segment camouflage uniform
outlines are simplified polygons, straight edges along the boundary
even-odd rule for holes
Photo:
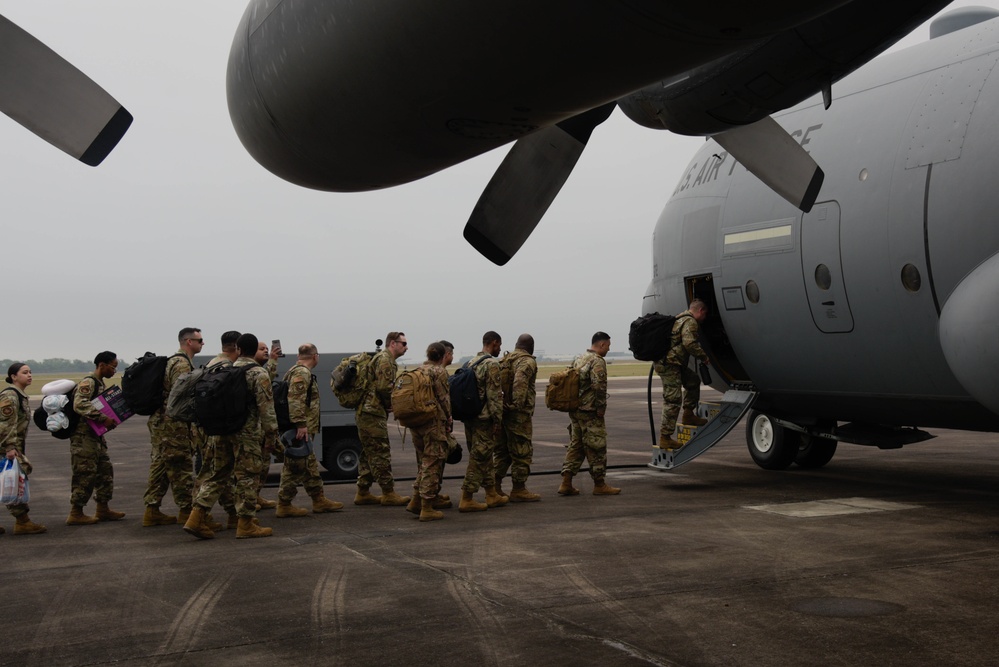
[[[71,435],[70,446],[72,474],[71,491],[71,506],[82,507],[86,505],[92,494],[98,504],[107,504],[113,497],[113,468],[107,452],[107,444],[104,436],[96,436],[86,418],[99,421],[102,414],[91,404],[91,400],[104,391],[105,387],[102,380],[92,374],[84,377],[77,385],[73,406],[73,410],[82,417]]]
[[[482,412],[473,420],[464,422],[469,451],[469,459],[462,487],[464,492],[475,493],[483,485],[490,487],[495,484],[495,472],[493,462],[496,437],[493,432],[502,427],[503,411],[503,400],[500,377],[500,369],[498,361],[486,352],[480,352],[468,363],[469,367],[473,366],[478,388],[479,396],[483,403]],[[483,357],[489,357],[484,361],[475,365]]]
[[[508,365],[511,378],[509,395],[504,391],[504,405],[503,428],[496,445],[495,460],[497,485],[503,478],[510,469],[513,483],[527,483],[533,456],[532,435],[532,419],[535,407],[537,366],[535,358],[524,350],[516,349],[504,358],[503,363]]]
[[[26,477],[31,471],[31,465],[25,455],[26,435],[30,421],[30,405],[27,396],[16,387],[9,387],[0,391],[0,451],[1,461],[6,460],[6,452],[15,451],[17,460]],[[16,518],[28,514],[29,510],[28,504],[7,504],[8,511]]]
[[[654,366],[662,381],[663,387],[663,404],[661,420],[660,439],[671,438],[675,430],[676,420],[681,407],[693,411],[698,407],[700,391],[700,378],[697,372],[687,365],[691,354],[702,361],[708,361],[708,357],[698,342],[699,325],[690,310],[679,314],[671,332],[670,348],[665,360],[655,362]]]
[[[235,479],[235,510],[239,517],[254,517],[256,510],[256,483],[263,465],[261,443],[273,443],[277,438],[277,422],[274,409],[272,388],[268,373],[250,358],[242,357],[235,362],[235,367],[252,366],[246,373],[246,380],[254,400],[248,406],[249,415],[244,425],[236,434],[209,437],[205,466],[199,479],[202,483],[195,499],[196,506],[208,512]]]
[[[570,412],[570,440],[561,471],[576,476],[585,457],[589,464],[591,477],[597,482],[602,481],[606,473],[606,431],[603,413],[607,404],[607,372],[605,360],[599,355],[591,351],[587,352],[574,360],[573,367],[580,370],[580,406],[578,410]]]
[[[284,381],[289,383],[288,395],[289,417],[295,428],[307,427],[310,439],[320,432],[320,409],[318,381],[307,366],[297,364],[284,375]],[[319,474],[318,463],[313,452],[306,457],[300,458],[285,456],[281,474],[279,500],[289,505],[297,494],[297,486],[302,485],[310,497],[315,497],[323,493],[323,483]]]
[[[262,452],[263,460],[263,464],[256,488],[258,496],[261,490],[266,483],[269,474],[271,462],[271,455],[269,451]],[[269,357],[263,367],[267,372],[272,383],[276,378],[278,370],[278,364],[276,359]]]
[[[434,419],[421,426],[411,428],[418,467],[418,471],[415,486],[421,498],[431,500],[437,496],[440,490],[442,473],[449,447],[447,429],[447,424],[451,417],[450,397],[447,371],[441,366],[427,362],[420,368],[430,377],[437,403],[437,411]]]
[[[387,424],[388,411],[391,405],[391,394],[397,372],[397,363],[389,351],[381,350],[370,362],[371,383],[368,392],[356,411],[356,422],[362,449],[358,464],[358,474],[357,487],[367,489],[376,481],[385,492],[394,488],[391,464],[391,455]]]
[[[147,488],[143,500],[146,506],[159,507],[168,487],[172,488],[174,501],[179,509],[189,512],[192,505],[194,485],[193,457],[196,438],[191,423],[173,419],[166,415],[166,400],[172,387],[180,376],[194,370],[193,364],[182,350],[167,360],[163,383],[163,403],[149,418],[147,425],[151,438],[151,461]]]

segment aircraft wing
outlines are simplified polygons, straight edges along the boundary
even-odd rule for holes
[[[117,144],[129,127],[133,117],[113,97],[79,70],[31,35],[4,17],[0,15],[0,110],[43,139],[87,165],[99,165]]]

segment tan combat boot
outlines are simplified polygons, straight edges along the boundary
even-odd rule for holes
[[[254,521],[255,517],[239,517],[236,535],[237,539],[264,537],[273,535],[273,530],[268,527],[262,527]]]
[[[227,517],[226,529],[233,529],[237,528],[238,524],[238,515],[235,513],[230,513]]]
[[[567,471],[562,474],[562,481],[557,491],[558,495],[569,496],[579,495],[579,490],[572,486],[572,481],[573,475]]]
[[[190,516],[192,511],[191,507],[182,507],[178,509],[178,514],[177,519],[178,523],[185,524]]]
[[[659,444],[659,448],[665,450],[679,450],[682,446],[679,442],[670,437],[660,436]]]
[[[443,512],[438,511],[433,508],[433,499],[421,499],[421,511],[419,515],[419,521],[424,522],[439,520],[444,518]]]
[[[277,502],[270,500],[264,498],[258,494],[256,498],[256,503],[257,509],[274,509],[278,504]]]
[[[65,524],[69,526],[78,525],[90,525],[98,522],[98,518],[94,516],[88,516],[83,513],[83,507],[77,506],[72,506],[68,517]]]
[[[388,489],[382,488],[383,493],[381,497],[380,504],[384,506],[403,506],[408,504],[411,498],[408,496],[401,496],[396,493],[393,488],[389,487]]]
[[[408,505],[406,507],[406,511],[418,515],[421,513],[422,500],[419,496],[414,494]]]
[[[449,509],[453,507],[453,504],[448,495],[438,495],[433,499],[432,504],[433,508],[438,510],[445,509]]]
[[[462,496],[459,502],[459,512],[473,512],[484,511],[488,509],[488,505],[485,503],[480,503],[475,500],[471,492],[466,491],[462,491]]]
[[[697,416],[692,410],[685,408],[680,419],[680,423],[689,426],[701,426],[707,423],[708,420]]]
[[[308,512],[305,508],[297,507],[291,504],[291,502],[279,501],[277,507],[275,516],[278,518],[286,518],[307,516]],[[242,521],[241,519],[240,525],[242,525]]]
[[[489,508],[493,508],[505,506],[509,502],[509,497],[499,494],[495,486],[485,487],[486,500],[486,504]]]
[[[527,490],[525,482],[513,482],[513,488],[509,496],[510,502],[535,502],[540,501],[541,497],[540,494],[534,493]]]
[[[104,522],[111,521],[117,521],[122,519],[125,517],[125,513],[112,510],[109,508],[108,503],[102,503],[98,502],[96,505],[95,517],[100,521]]]
[[[169,525],[175,525],[178,521],[176,516],[164,514],[158,506],[146,506],[142,521],[142,526],[147,527]]]
[[[31,534],[39,534],[44,533],[48,530],[44,525],[36,524],[31,521],[27,513],[17,517],[13,532],[14,535]]]
[[[593,495],[616,495],[620,493],[622,489],[608,485],[603,478],[601,478],[594,481]]]
[[[208,528],[214,532],[217,532],[225,529],[225,527],[222,523],[215,520],[209,511],[205,516],[205,524]]]
[[[313,513],[327,513],[340,510],[344,507],[343,503],[327,499],[322,491],[312,498],[312,509]]]
[[[381,496],[372,494],[371,495],[369,487],[363,487],[359,486],[355,495],[353,503],[360,506],[377,505],[381,505]]]
[[[214,538],[215,534],[208,526],[205,521],[207,513],[204,509],[199,506],[195,506],[192,510],[189,517],[183,527],[184,531],[189,533],[200,539],[210,539]]]

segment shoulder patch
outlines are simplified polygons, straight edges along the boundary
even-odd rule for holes
[[[8,419],[15,414],[15,410],[13,406],[8,404],[4,404],[0,409],[0,416],[4,419]]]

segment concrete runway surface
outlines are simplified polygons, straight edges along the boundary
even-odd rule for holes
[[[820,470],[763,471],[751,462],[742,425],[699,459],[671,473],[649,470],[650,442],[644,378],[612,379],[608,413],[610,482],[624,490],[618,497],[593,497],[587,474],[575,478],[583,494],[568,499],[555,495],[568,417],[545,410],[541,396],[535,422],[536,456],[530,487],[544,499],[468,515],[447,509],[444,521],[422,524],[401,508],[353,506],[353,484],[327,484],[327,496],[348,504],[341,512],[284,520],[262,510],[259,520],[276,531],[270,538],[237,541],[233,530],[201,542],[175,526],[144,528],[140,525],[149,451],[145,418],[134,417],[110,434],[108,443],[117,478],[113,508],[127,512],[124,521],[68,528],[69,445],[31,428],[27,452],[33,462],[31,518],[50,527],[46,535],[13,537],[9,514],[1,541],[6,638],[0,652],[1,665],[272,665],[288,663],[385,667],[391,665],[994,665],[999,651],[996,624],[999,619],[999,451],[994,434],[937,431],[937,439],[893,451],[842,444],[832,462]],[[416,470],[411,445],[391,425],[395,474],[409,479]],[[460,480],[446,479],[443,490],[458,500]],[[396,488],[407,493],[412,481],[399,481]],[[462,475],[464,461],[446,474]],[[301,492],[296,504],[310,506]]]

